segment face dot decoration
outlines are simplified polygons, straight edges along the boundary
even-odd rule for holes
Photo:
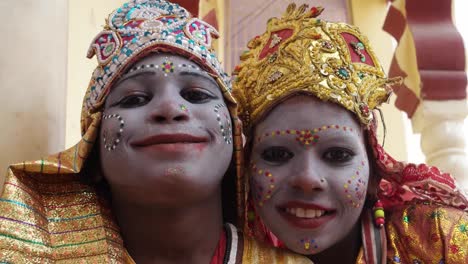
[[[314,135],[316,132],[312,130],[301,130],[295,140],[305,147],[314,146],[318,141],[319,137],[318,135]]]
[[[151,64],[142,64],[144,65],[137,66],[130,69],[128,73],[131,73],[138,70],[149,69],[159,69],[159,65]]]
[[[174,63],[167,58],[163,61],[163,62],[161,66],[162,71],[164,72],[164,76],[169,76],[166,74],[170,73],[173,73],[174,71]]]
[[[229,115],[225,112],[221,113],[220,109],[227,107],[223,104],[218,104],[216,105],[215,106],[214,111],[216,115],[216,119],[220,127],[221,132],[224,139],[227,144],[231,144],[232,142],[232,126],[231,124]]]
[[[364,200],[365,198],[367,182],[364,180],[362,178],[361,172],[365,165],[365,161],[362,161],[359,167],[350,179],[343,185],[346,196],[350,205],[355,208],[359,208]]]
[[[270,132],[265,133],[257,138],[257,142],[261,142],[264,138],[269,137],[282,136],[289,135],[293,135],[296,137],[296,141],[304,147],[308,147],[316,145],[319,140],[320,136],[316,134],[324,131],[333,129],[337,130],[341,130],[349,132],[353,132],[353,128],[345,127],[347,126],[332,125],[323,126],[318,128],[309,129],[295,130],[297,129],[278,130]]]
[[[266,201],[267,202],[271,197],[272,192],[275,188],[275,180],[272,174],[272,173],[267,170],[257,168],[257,167],[254,163],[252,166],[252,177],[254,184],[254,197],[260,207],[262,207]],[[265,189],[257,182],[260,180],[265,181],[265,179],[258,179],[258,177],[263,178],[261,177],[266,177],[267,182],[268,180],[268,185],[267,189]]]
[[[202,70],[198,67],[193,65],[185,64],[180,64],[179,63],[178,68],[187,68],[199,71],[200,71]],[[204,72],[203,70],[202,72]]]
[[[117,119],[118,123],[118,129],[116,133],[112,132],[113,133],[109,132],[109,129],[105,129],[103,133],[103,136],[104,148],[108,150],[109,151],[114,150],[120,142],[120,141],[125,123],[121,116],[119,114],[105,115],[104,113],[103,118],[104,120],[115,119]]]
[[[165,176],[172,176],[183,175],[185,172],[183,168],[179,167],[173,167],[175,168],[170,167],[172,168],[167,168],[165,171]]]
[[[300,239],[299,243],[303,246],[305,250],[312,252],[317,250],[318,248],[318,246],[315,240],[310,238],[302,238],[304,239]]]
[[[175,69],[175,67],[171,61],[166,58],[166,59],[161,65],[149,64],[145,64],[131,68],[128,73],[131,73],[135,71],[146,69],[161,69],[164,73],[167,78],[167,73],[173,73]],[[207,73],[198,67],[193,65],[185,64],[180,64],[176,67],[180,68],[184,68],[182,67],[188,68],[194,70],[200,71],[204,73]]]
[[[183,104],[179,104],[179,108],[186,113],[188,113],[188,109],[187,106],[186,106]]]

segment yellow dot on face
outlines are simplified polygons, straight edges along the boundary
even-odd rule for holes
[[[351,198],[351,195],[347,195],[347,198]]]
[[[263,170],[258,170],[258,174],[262,174],[263,172]]]
[[[315,133],[317,133],[319,131],[316,127],[313,131]]]
[[[286,131],[281,131],[281,135],[285,135],[286,133]]]
[[[345,183],[344,188],[348,188],[348,184],[346,184]]]
[[[270,185],[270,188],[274,188],[276,186],[274,185]]]
[[[271,132],[271,136],[275,136],[276,133],[275,132]]]
[[[322,129],[325,130],[327,129],[327,126],[323,126]]]
[[[357,176],[352,176],[353,181],[356,177]]]
[[[268,195],[267,194],[266,199],[270,199],[271,197],[272,196]]]
[[[290,133],[292,134],[296,134],[296,130],[291,130]]]
[[[304,244],[304,247],[307,251],[310,247],[310,242],[309,244],[308,242]]]

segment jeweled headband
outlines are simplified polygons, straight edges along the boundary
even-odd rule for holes
[[[290,4],[282,18],[273,18],[268,21],[267,31],[251,40],[248,44],[248,50],[241,57],[241,62],[234,72],[234,84],[233,94],[239,102],[239,112],[244,124],[244,132],[249,133],[252,126],[258,122],[259,118],[278,103],[292,94],[300,92],[310,93],[322,100],[337,103],[355,114],[363,124],[369,125],[373,119],[372,110],[387,101],[392,92],[389,86],[402,80],[400,78],[392,79],[386,78],[381,66],[370,46],[368,40],[356,27],[343,23],[326,22],[316,18],[324,9],[314,7],[309,10],[306,4],[296,9],[296,4]]]
[[[97,57],[99,65],[94,72],[90,84],[90,93],[85,99],[83,111],[90,111],[99,107],[113,82],[133,63],[147,52],[157,51],[157,50],[181,54],[196,62],[203,68],[217,79],[228,94],[231,89],[230,79],[223,69],[212,48],[212,38],[218,38],[218,32],[212,26],[197,18],[192,18],[189,12],[178,5],[162,0],[134,0],[125,4],[110,14],[103,31],[94,38],[88,51],[88,58]]]

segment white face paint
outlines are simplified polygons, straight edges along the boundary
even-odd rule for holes
[[[252,148],[250,173],[252,192],[257,212],[270,230],[293,251],[303,254],[315,254],[325,250],[345,239],[358,222],[366,195],[369,178],[369,165],[363,136],[360,125],[347,110],[335,104],[324,102],[309,96],[296,96],[285,101],[273,109],[255,128]]]

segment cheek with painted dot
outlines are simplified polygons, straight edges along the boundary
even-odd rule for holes
[[[115,150],[121,141],[122,134],[124,130],[125,123],[122,117],[118,114],[113,114],[109,115],[103,114],[103,125],[104,129],[103,134],[103,138],[104,148],[109,151]]]
[[[363,170],[366,162],[362,161],[359,167],[347,181],[344,185],[344,191],[350,205],[355,208],[359,208],[362,204],[364,202],[367,188],[367,181],[364,180],[363,174]]]
[[[254,163],[251,168],[252,192],[254,199],[259,207],[263,206],[270,198],[275,188],[275,179],[272,173],[267,170],[258,168]]]
[[[232,126],[229,114],[225,105],[223,104],[216,104],[214,108],[214,112],[216,116],[216,119],[218,123],[220,130],[224,140],[227,144],[231,144],[232,142]]]
[[[304,249],[312,254],[313,253],[318,251],[319,249],[319,247],[315,239],[309,238],[303,238],[299,240],[299,242],[300,246],[304,248]]]

